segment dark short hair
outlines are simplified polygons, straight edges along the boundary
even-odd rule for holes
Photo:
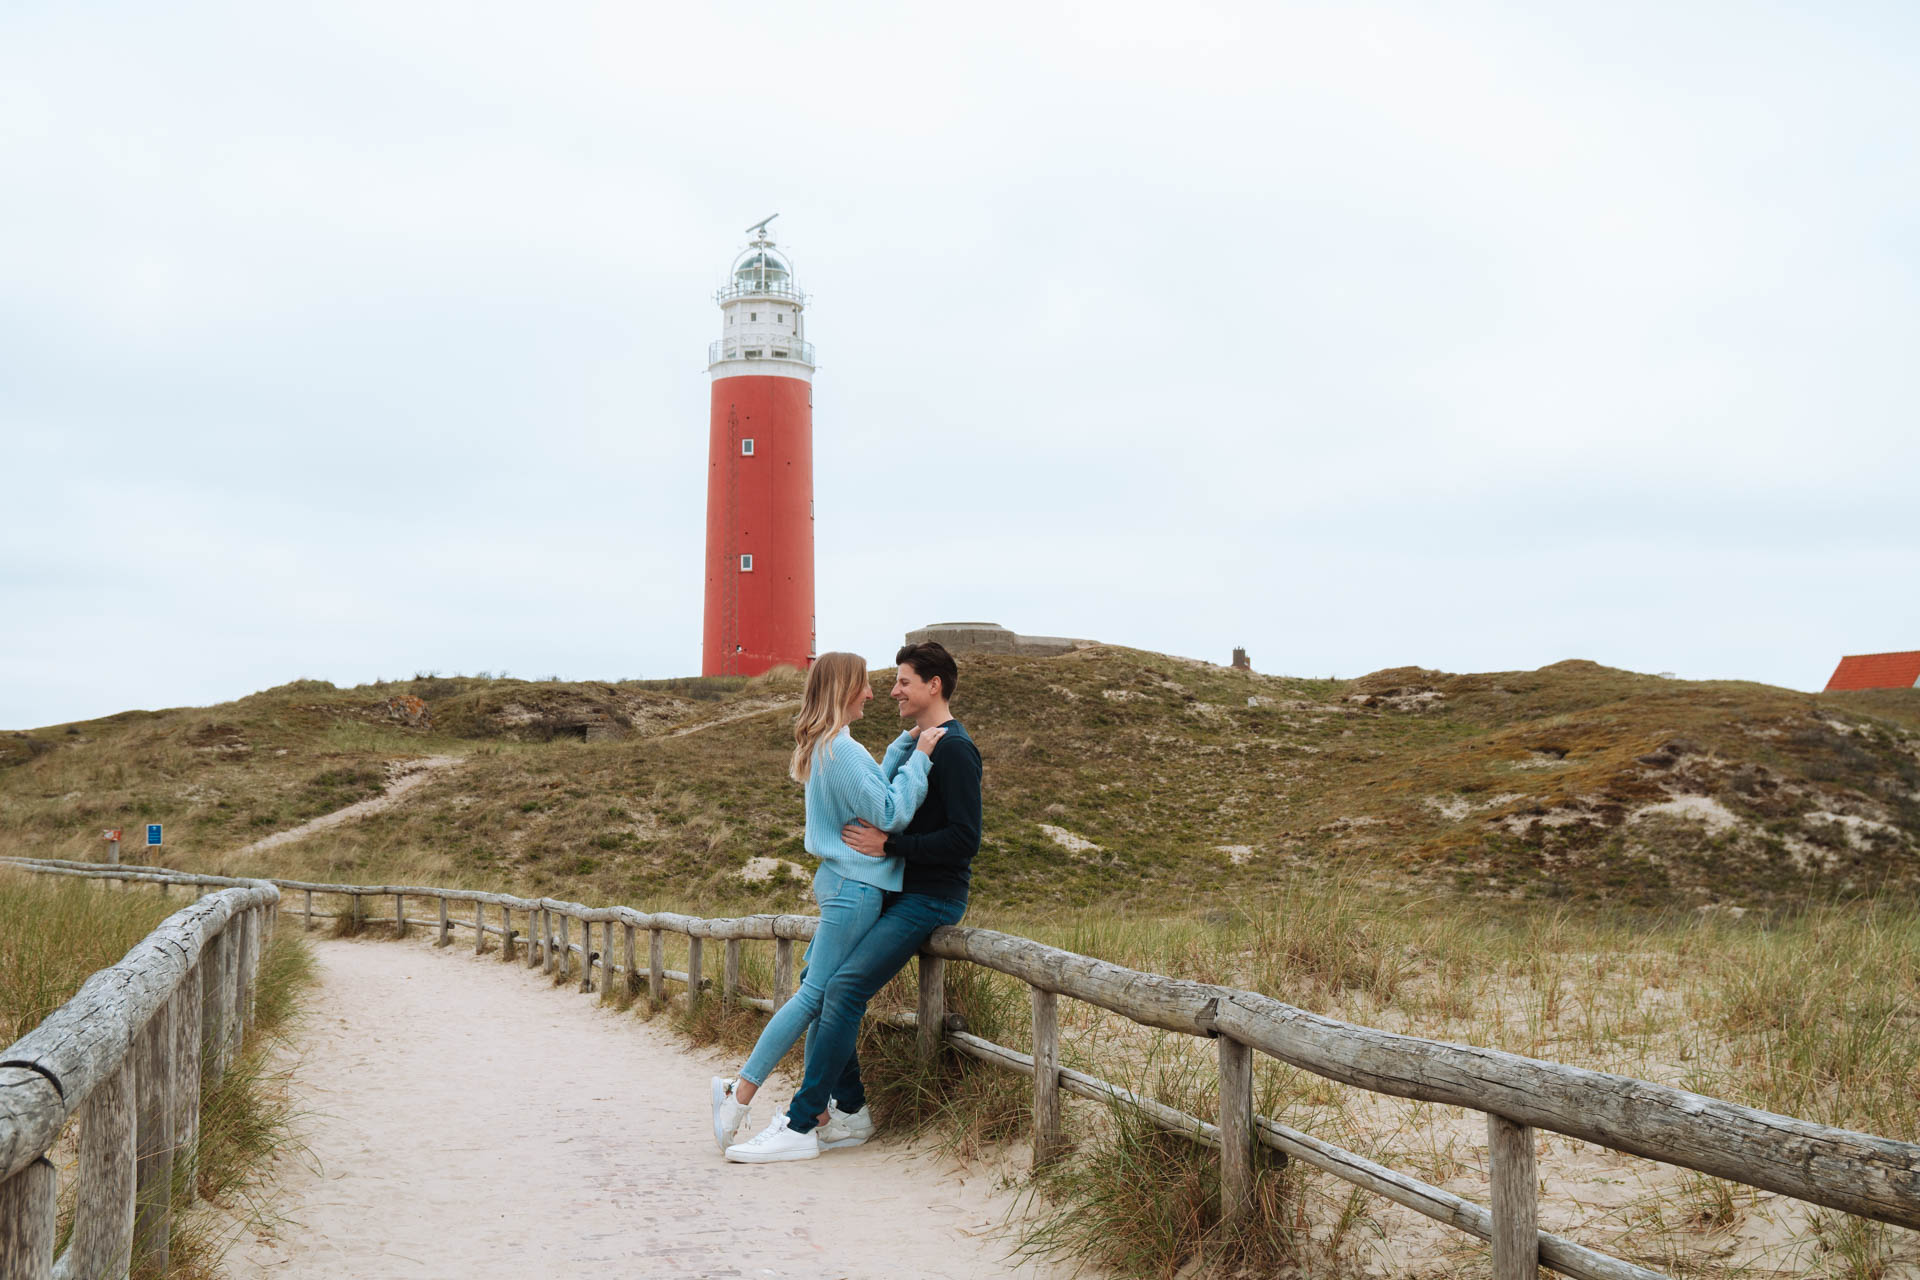
[[[949,700],[953,697],[958,681],[957,665],[951,654],[938,642],[929,641],[904,645],[896,652],[896,664],[910,666],[923,681],[940,680],[942,696]]]

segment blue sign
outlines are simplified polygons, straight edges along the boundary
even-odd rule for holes
[[[157,847],[162,845],[162,824],[148,824],[146,830],[147,834],[146,843],[148,847]]]

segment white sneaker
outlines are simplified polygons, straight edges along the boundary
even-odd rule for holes
[[[842,1112],[836,1104],[829,1102],[829,1120],[816,1130],[820,1148],[825,1151],[862,1145],[872,1137],[874,1127],[869,1109],[864,1105],[855,1113]]]
[[[728,1147],[724,1153],[727,1160],[742,1163],[766,1163],[817,1158],[821,1150],[816,1132],[798,1133],[790,1129],[787,1115],[784,1110],[777,1114],[773,1122],[749,1141]]]
[[[735,1080],[713,1076],[711,1083],[712,1126],[717,1147],[722,1153],[739,1140],[740,1133],[751,1125],[751,1104],[742,1104],[734,1098]]]

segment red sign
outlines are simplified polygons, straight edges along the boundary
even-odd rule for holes
[[[115,828],[103,831],[102,836],[104,840],[117,842],[121,840],[122,836],[122,829]]]

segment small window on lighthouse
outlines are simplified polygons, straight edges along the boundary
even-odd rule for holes
[[[755,442],[753,438],[743,438],[741,442],[741,450],[742,456],[753,456],[755,451]]]
[[[751,572],[753,568],[753,558],[751,554],[742,554],[740,557],[740,570],[743,572]]]
[[[777,318],[779,322],[783,324],[786,323],[786,313],[777,313]]]
[[[750,312],[750,321],[757,321],[757,312]]]

